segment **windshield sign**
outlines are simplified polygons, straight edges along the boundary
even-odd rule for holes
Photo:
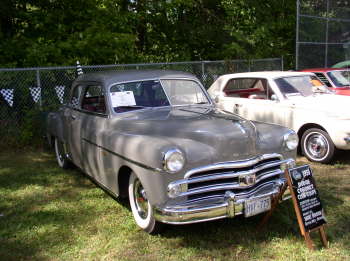
[[[285,77],[277,79],[275,81],[281,92],[285,97],[294,96],[294,95],[309,96],[313,95],[316,93],[329,93],[328,89],[318,80],[316,76],[304,75],[300,76]]]

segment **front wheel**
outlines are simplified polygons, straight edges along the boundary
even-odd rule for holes
[[[305,131],[302,136],[301,143],[301,149],[303,154],[311,161],[322,163],[327,163],[331,161],[335,153],[336,149],[328,133],[320,129],[313,128]]]
[[[152,234],[159,232],[162,224],[156,221],[154,217],[152,207],[147,197],[146,191],[137,176],[132,172],[129,179],[129,185],[128,189],[130,206],[134,217],[134,219],[138,226],[148,233]]]
[[[60,167],[65,169],[69,168],[70,164],[69,159],[68,161],[67,156],[64,149],[64,143],[60,141],[59,141],[57,137],[55,137],[54,145],[55,149],[55,151],[57,162],[59,166]]]

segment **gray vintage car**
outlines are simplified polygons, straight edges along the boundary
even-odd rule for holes
[[[178,224],[192,223],[230,217],[243,214],[247,217],[261,213],[270,209],[272,197],[277,195],[285,182],[283,170],[294,165],[294,161],[298,139],[294,131],[277,125],[249,121],[237,115],[218,110],[196,77],[188,72],[160,71],[132,71],[83,74],[74,81],[68,103],[57,112],[48,114],[48,140],[54,146],[59,166],[65,168],[71,163],[79,167],[106,190],[115,196],[128,197],[134,218],[138,226],[150,233],[157,231],[161,223]]]

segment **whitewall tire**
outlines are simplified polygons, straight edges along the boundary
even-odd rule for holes
[[[159,232],[162,224],[156,221],[154,217],[152,207],[147,197],[146,191],[143,187],[141,182],[133,172],[130,174],[128,190],[130,206],[135,220],[136,224],[145,231],[150,234]]]
[[[66,155],[65,152],[64,147],[64,143],[58,140],[59,139],[55,137],[54,143],[56,158],[57,162],[59,166],[59,167],[64,168],[64,169],[69,168],[70,164],[69,160],[68,160]]]

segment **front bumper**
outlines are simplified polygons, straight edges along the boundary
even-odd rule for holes
[[[153,212],[156,219],[161,222],[171,224],[186,224],[195,223],[219,219],[234,217],[238,215],[244,214],[245,202],[249,200],[253,200],[261,198],[270,197],[272,199],[280,194],[281,190],[286,183],[286,179],[279,179],[263,185],[248,193],[242,193],[236,194],[231,191],[227,191],[224,196],[215,196],[196,202],[190,202],[184,205],[179,205],[161,208],[157,207],[153,207]],[[289,190],[286,190],[282,196],[282,201],[290,198]]]

